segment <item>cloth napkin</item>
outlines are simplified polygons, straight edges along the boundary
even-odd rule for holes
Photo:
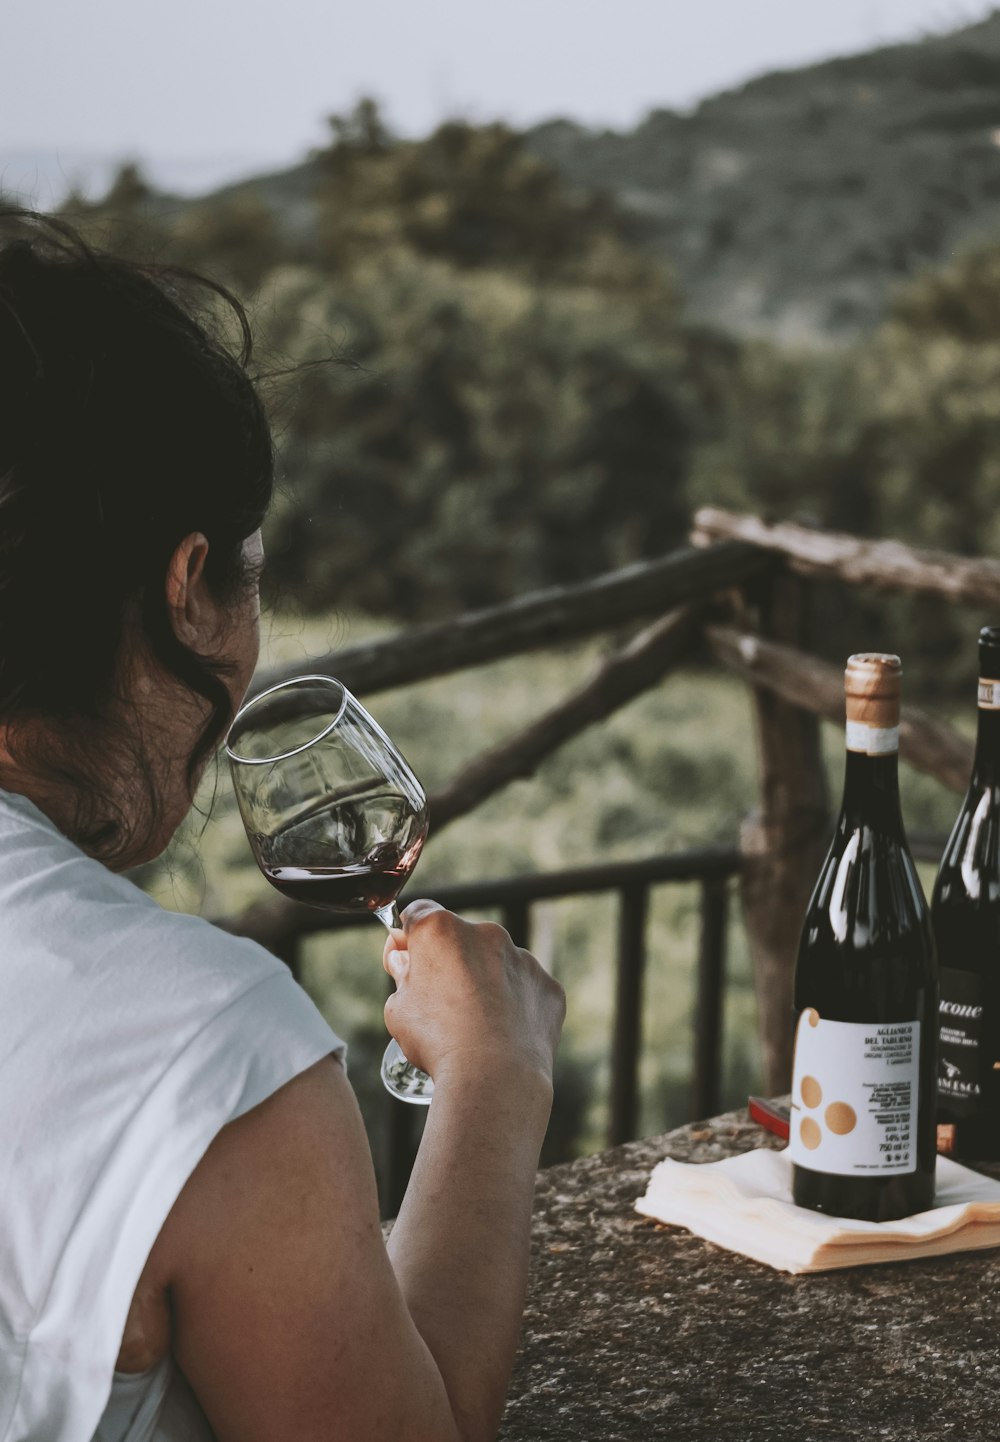
[[[792,1167],[787,1153],[761,1149],[712,1163],[686,1164],[667,1159],[654,1167],[645,1195],[636,1202],[636,1211],[658,1221],[683,1227],[715,1244],[789,1273],[811,1272],[1000,1246],[1000,1184],[945,1158],[938,1158],[935,1206],[930,1210],[893,1222],[876,1223],[833,1217],[795,1206],[791,1198]]]

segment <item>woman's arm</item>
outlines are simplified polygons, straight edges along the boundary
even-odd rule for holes
[[[415,982],[408,952],[394,956],[392,942],[386,947],[386,964],[398,984],[386,1014],[407,1055],[420,1060],[431,1036],[436,1047],[435,1095],[408,1190],[389,1242],[389,1252],[410,1314],[439,1367],[462,1437],[491,1438],[499,1423],[519,1334],[526,1282],[534,1180],[552,1098],[551,1066],[565,1007],[562,991],[522,952],[535,971],[532,987],[511,985],[504,963],[511,942],[501,927],[471,927],[428,903],[416,903],[406,914],[406,946],[419,946],[423,973]],[[462,999],[461,1008],[469,1020],[456,1038],[441,1023],[436,997],[463,984],[477,996]],[[434,973],[457,939],[477,961],[456,976]],[[475,934],[478,956],[469,940]]]
[[[532,1183],[551,1098],[551,1059],[562,1016],[562,995],[526,953],[516,951],[498,927],[474,926],[423,905],[407,917],[407,951],[390,961],[399,989],[388,1010],[405,1051],[435,1076],[436,1095],[411,1184],[387,1254],[380,1231],[370,1155],[353,1095],[340,1067],[332,1059],[317,1065],[219,1134],[177,1201],[156,1245],[161,1272],[168,1277],[174,1322],[174,1351],[221,1442],[486,1442],[496,1431],[513,1356],[522,1307]]]
[[[438,1367],[462,1438],[492,1439],[499,1424],[520,1330],[527,1273],[533,1191],[539,1151],[551,1104],[551,1090],[540,1076],[528,1074],[456,1078],[438,1093],[428,1121],[411,1183],[389,1242],[389,1252],[408,1311]]]

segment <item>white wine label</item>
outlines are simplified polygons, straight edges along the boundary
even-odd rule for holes
[[[849,720],[846,724],[846,745],[848,750],[873,756],[897,753],[899,749],[899,727],[883,728],[873,727],[866,724]]]
[[[980,677],[978,691],[978,705],[980,709],[995,710],[1000,709],[1000,681]]]
[[[822,1019],[816,1010],[808,1007],[800,1015],[796,1033],[789,1151],[792,1162],[812,1170],[843,1176],[877,1176],[906,1174],[916,1171],[918,1080],[921,1023],[914,1021],[877,1024],[846,1023]]]
[[[981,978],[978,974],[942,967],[939,1009],[939,1050],[938,1099],[943,1109],[957,1116],[973,1115],[980,1110],[982,1065],[980,1047],[982,1036],[983,1003]]]

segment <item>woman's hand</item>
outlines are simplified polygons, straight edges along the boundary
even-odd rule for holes
[[[392,933],[386,944],[383,964],[397,984],[385,1007],[386,1024],[411,1062],[427,1071],[438,1084],[449,1074],[467,1075],[493,1069],[534,1072],[551,1083],[553,1062],[565,1013],[565,993],[528,951],[515,947],[505,929],[491,922],[467,922],[430,901],[415,901],[403,914],[403,930]]]

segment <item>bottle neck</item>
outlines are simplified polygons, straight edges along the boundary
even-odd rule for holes
[[[846,759],[844,791],[840,823],[850,830],[866,828],[892,835],[903,836],[903,830],[898,781],[898,752],[874,756],[848,750]]]
[[[972,781],[974,787],[981,788],[1000,785],[1000,710],[980,708],[978,714],[978,730]]]

